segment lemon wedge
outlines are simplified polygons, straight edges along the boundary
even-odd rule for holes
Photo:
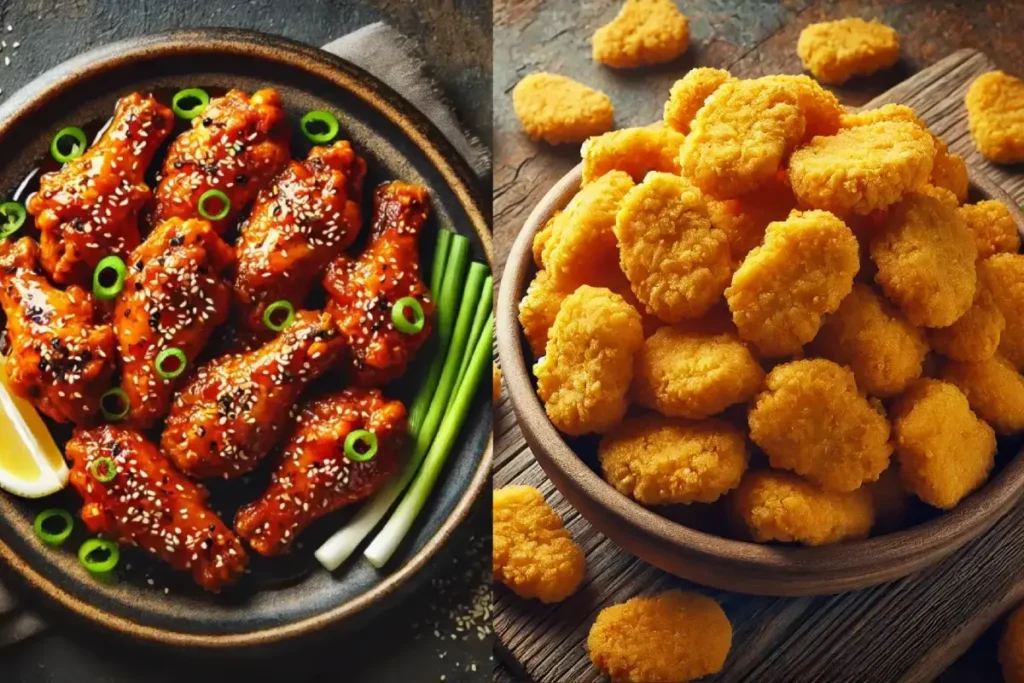
[[[8,387],[8,379],[5,367],[6,360],[0,355],[0,488],[19,496],[27,498],[39,498],[59,491],[67,485],[69,472],[61,452],[43,421],[31,403],[13,394]]]

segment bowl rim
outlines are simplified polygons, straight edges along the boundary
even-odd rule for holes
[[[551,187],[528,216],[506,260],[497,303],[496,335],[501,368],[517,419],[538,461],[544,469],[553,468],[557,476],[550,477],[562,493],[571,499],[577,492],[610,516],[617,526],[638,531],[645,537],[667,545],[694,559],[728,565],[736,569],[773,571],[799,581],[839,574],[864,573],[887,565],[907,567],[907,574],[923,554],[944,550],[947,554],[986,531],[1024,496],[1024,459],[1019,452],[999,473],[952,510],[916,526],[871,538],[815,547],[779,544],[762,544],[723,537],[693,529],[654,512],[612,487],[571,449],[548,418],[532,384],[518,318],[518,305],[536,269],[532,254],[533,237],[556,211],[563,209],[580,187],[583,166],[581,162]],[[1003,189],[973,169],[969,169],[971,189],[987,198],[996,199],[1008,205],[1019,232],[1024,236],[1024,213]],[[557,482],[561,479],[572,482],[577,491],[566,493]],[[596,522],[585,506],[574,506],[589,521]],[[870,586],[888,579],[865,582]]]
[[[480,200],[479,181],[464,158],[425,115],[386,84],[358,66],[324,50],[283,37],[250,30],[226,28],[201,28],[164,31],[112,42],[77,55],[40,74],[13,94],[0,108],[0,139],[47,105],[68,88],[135,60],[151,60],[188,54],[225,54],[276,61],[306,72],[358,97],[406,134],[445,179],[468,218],[489,263],[493,265],[493,249],[488,217]],[[470,508],[489,482],[493,453],[493,431],[487,440],[468,485],[446,520],[417,553],[363,594],[316,615],[289,623],[243,633],[224,634],[183,632],[139,623],[106,611],[60,589],[0,539],[0,557],[16,577],[81,618],[134,639],[167,645],[213,650],[264,645],[298,638],[361,615],[370,608],[402,595],[402,591],[437,554],[470,513]]]

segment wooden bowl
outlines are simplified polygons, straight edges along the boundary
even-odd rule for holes
[[[498,296],[496,334],[504,378],[522,431],[538,462],[561,493],[594,526],[627,551],[660,568],[688,580],[725,590],[763,595],[794,596],[832,594],[891,581],[938,562],[989,528],[1024,495],[1024,459],[1014,451],[1001,453],[1004,465],[984,486],[950,511],[917,525],[890,534],[830,546],[810,547],[778,544],[766,545],[730,539],[687,527],[646,508],[611,487],[566,442],[547,417],[532,380],[531,363],[518,321],[518,306],[536,270],[531,251],[533,236],[557,210],[563,209],[580,187],[582,166],[575,167],[548,192],[528,218],[508,257]],[[994,198],[1005,203],[1013,212],[1019,231],[1024,235],[1024,216],[1005,192],[984,177],[974,176],[971,185],[971,201]]]

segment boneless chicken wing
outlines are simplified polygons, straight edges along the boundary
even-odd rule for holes
[[[254,468],[270,451],[282,435],[282,428],[305,386],[336,363],[345,348],[344,339],[328,314],[303,311],[297,314],[294,322],[275,339],[254,351],[222,357],[201,368],[175,397],[162,435],[161,446],[182,472],[195,478],[240,476]]]
[[[279,300],[288,300],[296,309],[301,307],[313,285],[322,275],[327,266],[353,242],[360,228],[360,198],[366,165],[345,140],[328,147],[314,147],[305,161],[292,161],[269,188],[260,192],[236,246],[238,262],[234,283],[235,294],[244,311],[243,324],[251,330],[263,330],[262,317],[267,305]]]
[[[288,163],[290,135],[278,93],[271,88],[254,92],[251,98],[240,90],[232,90],[223,96],[212,100],[202,114],[192,119],[192,128],[178,137],[170,146],[163,168],[161,180],[156,190],[156,207],[149,221],[153,226],[171,217],[200,218],[199,201],[208,190],[221,191],[228,199],[229,205],[224,216],[211,222],[215,229],[222,234],[244,208]],[[208,215],[219,215],[222,205],[211,200],[206,206]]]
[[[63,285],[88,283],[98,262],[110,254],[125,255],[139,243],[138,214],[153,194],[144,181],[144,173],[153,156],[173,127],[174,114],[149,95],[134,93],[118,101],[113,119],[103,136],[81,156],[67,163],[58,171],[46,174],[41,178],[39,190],[29,198],[26,205],[41,233],[42,266],[55,282]]]
[[[160,558],[177,571],[189,571],[196,582],[206,590],[216,592],[240,578],[247,563],[246,553],[235,535],[206,504],[207,490],[176,471],[166,456],[136,431],[121,427],[106,426],[88,430],[78,430],[66,447],[67,458],[72,462],[70,482],[84,501],[80,516],[91,532],[104,534],[126,545],[134,545]]]
[[[419,273],[418,237],[428,214],[426,189],[401,182],[393,182],[379,186],[374,194],[374,218],[370,242],[364,253],[354,259],[343,254],[331,264],[324,279],[324,286],[331,299],[327,309],[335,318],[351,349],[352,379],[357,386],[381,386],[403,374],[410,360],[429,335],[434,306]],[[399,300],[408,297],[415,298],[423,309],[425,320],[421,330],[407,335],[397,329],[392,319],[392,309]]]
[[[122,388],[127,395],[128,413],[125,420],[140,427],[149,427],[165,414],[178,381],[202,350],[212,333],[227,317],[230,301],[230,288],[225,278],[234,261],[234,253],[206,221],[173,218],[160,224],[132,254],[123,292],[118,299],[113,322],[122,364]]]
[[[342,392],[307,402],[297,416],[294,429],[281,454],[269,487],[258,500],[242,508],[236,517],[235,528],[254,550],[265,556],[273,556],[287,552],[295,538],[313,521],[333,511],[369,496],[396,471],[398,463],[398,451],[405,429],[405,408],[400,402],[386,400],[378,390],[348,389]],[[345,447],[346,440],[356,429],[372,432],[377,449],[372,458],[365,460],[348,458]],[[367,444],[355,445],[355,452],[361,456],[368,453]]]
[[[10,343],[6,365],[9,386],[14,393],[32,402],[38,410],[58,422],[88,423],[100,409],[101,395],[109,388],[109,381],[114,368],[114,335],[110,326],[93,324],[93,304],[91,296],[79,287],[73,285],[62,291],[53,287],[37,269],[39,247],[28,237],[15,242],[0,241],[0,301],[7,318],[6,330]]]

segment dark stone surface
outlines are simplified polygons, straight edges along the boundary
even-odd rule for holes
[[[203,658],[129,645],[61,623],[60,614],[46,613],[55,627],[23,643],[0,650],[0,681],[7,683],[156,683],[186,681],[410,681],[481,681],[490,678],[491,644],[473,634],[456,633],[451,611],[462,611],[479,583],[479,566],[489,567],[487,546],[468,541],[489,534],[488,502],[481,499],[467,523],[430,570],[449,580],[444,589],[427,583],[403,605],[353,632],[329,632],[300,648],[265,653],[263,657]],[[208,26],[238,27],[278,34],[318,46],[368,23],[383,19],[415,39],[428,69],[470,132],[488,141],[491,131],[491,3],[474,0],[436,0],[413,3],[402,0],[195,0],[0,0],[0,38],[8,44],[0,50],[0,101],[50,67],[85,50],[114,40],[174,28]]]

